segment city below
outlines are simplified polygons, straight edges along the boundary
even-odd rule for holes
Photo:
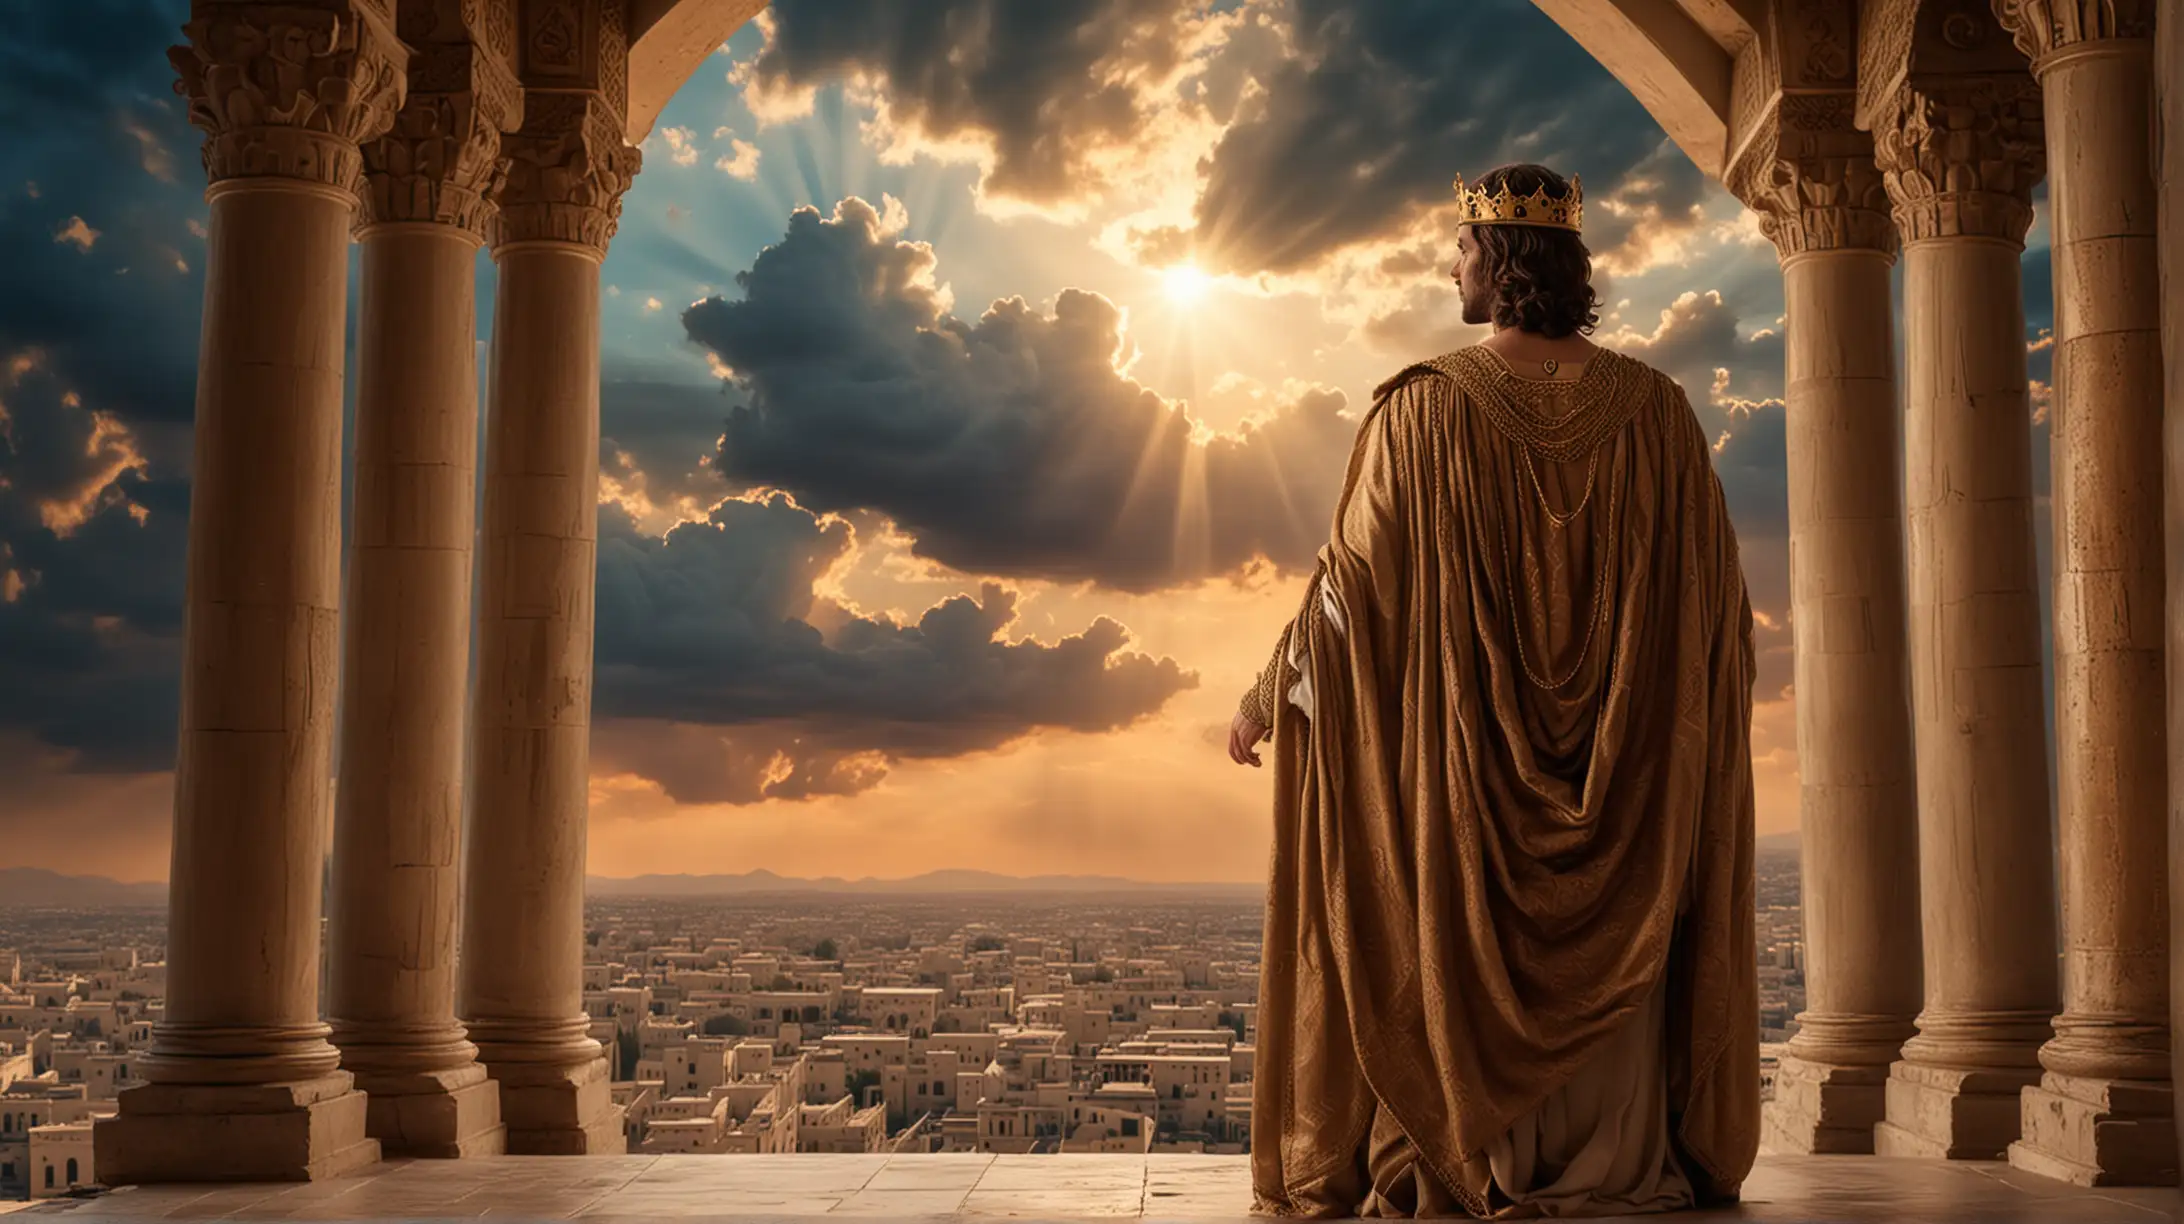
[[[628,1151],[645,1154],[854,1153],[1248,1153],[1263,890],[1247,885],[1182,886],[1073,875],[1019,879],[976,872],[943,872],[907,881],[798,881],[756,871],[747,875],[593,880],[587,914],[584,1004],[614,1072],[613,1099],[625,1108]],[[17,869],[0,873],[0,1199],[53,1198],[93,1186],[93,1122],[111,1113],[159,1019],[165,983],[164,889]],[[1793,844],[1767,838],[1757,857],[1757,890],[1763,1084],[1804,1003],[1798,860]]]

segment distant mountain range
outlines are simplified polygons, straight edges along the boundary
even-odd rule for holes
[[[586,877],[587,895],[600,898],[701,898],[783,893],[883,896],[941,896],[973,894],[1070,893],[1117,893],[1252,900],[1264,896],[1262,884],[1230,882],[1177,883],[1140,881],[1103,875],[1046,875],[1023,877],[967,869],[943,870],[897,879],[824,877],[815,879],[788,877],[764,869],[738,874],[651,874],[634,877]],[[106,877],[65,875],[42,868],[0,868],[0,907],[103,907],[165,905],[168,890],[164,882],[119,882]],[[1797,852],[1799,844],[1797,832],[1759,836],[1756,849],[1763,852]]]
[[[863,895],[957,895],[971,893],[1087,893],[1182,894],[1205,897],[1259,898],[1264,892],[1262,884],[1228,882],[1182,883],[1137,881],[1115,876],[1069,875],[1012,876],[976,870],[940,870],[898,879],[825,877],[816,879],[788,877],[763,869],[740,874],[680,875],[651,874],[628,878],[587,877],[587,895],[605,898],[674,898],[728,896],[765,893],[847,893]]]
[[[44,868],[0,868],[0,906],[47,907],[103,907],[165,905],[168,886],[163,882],[119,882],[106,877],[64,875]]]

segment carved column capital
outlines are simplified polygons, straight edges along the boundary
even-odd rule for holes
[[[1905,242],[1951,236],[1986,236],[2022,243],[2031,223],[2031,189],[2045,174],[2045,149],[2040,87],[2030,75],[2010,73],[1949,77],[1905,85],[1874,119],[1875,156],[1894,207],[1896,225]]]
[[[641,164],[640,150],[624,142],[619,112],[589,92],[547,92],[534,89],[527,95],[523,126],[502,141],[509,165],[497,215],[488,235],[494,247],[521,241],[558,241],[588,246],[603,255],[617,227],[622,200]]]
[[[513,74],[474,44],[422,44],[412,60],[410,94],[389,133],[364,147],[365,188],[359,226],[392,222],[431,222],[458,227],[483,238],[505,174],[501,134],[521,123],[523,96]]]
[[[2036,72],[2044,56],[2096,41],[2149,40],[2153,29],[2153,0],[1993,0],[1994,14],[2012,36],[2017,47],[2034,62]]]
[[[1759,215],[1761,231],[1774,243],[1782,259],[1812,251],[1869,250],[1894,255],[1898,241],[1882,176],[1874,159],[1872,136],[1854,126],[1855,97],[1847,91],[1786,95],[1760,123],[1726,178],[1733,193]]]
[[[362,165],[360,146],[387,130],[405,97],[408,51],[396,38],[383,7],[364,0],[292,0],[288,3],[210,3],[200,0],[184,30],[190,43],[169,49],[169,57],[178,74],[177,92],[189,98],[189,120],[207,134],[202,156],[209,184],[242,178],[294,179],[352,192],[359,188]]]

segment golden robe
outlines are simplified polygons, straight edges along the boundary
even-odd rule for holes
[[[1602,349],[1573,381],[1524,378],[1477,345],[1403,371],[1380,388],[1360,427],[1330,541],[1269,671],[1279,682],[1267,716],[1275,743],[1275,838],[1265,924],[1252,1125],[1254,1211],[1281,1215],[1606,1213],[1626,1205],[1538,1195],[1559,1171],[1541,1163],[1564,1118],[1650,1090],[1669,1140],[1645,1191],[1653,1207],[1733,1201],[1758,1149],[1759,1111],[1751,773],[1752,621],[1736,547],[1707,440],[1677,384],[1639,362]],[[1658,1050],[1656,1066],[1616,1070]],[[1244,708],[1266,708],[1264,681]]]

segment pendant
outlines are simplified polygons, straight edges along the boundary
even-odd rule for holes
[[[1559,367],[1558,361],[1554,359],[1546,359],[1541,363],[1546,374],[1550,376],[1554,375],[1557,371]]]

